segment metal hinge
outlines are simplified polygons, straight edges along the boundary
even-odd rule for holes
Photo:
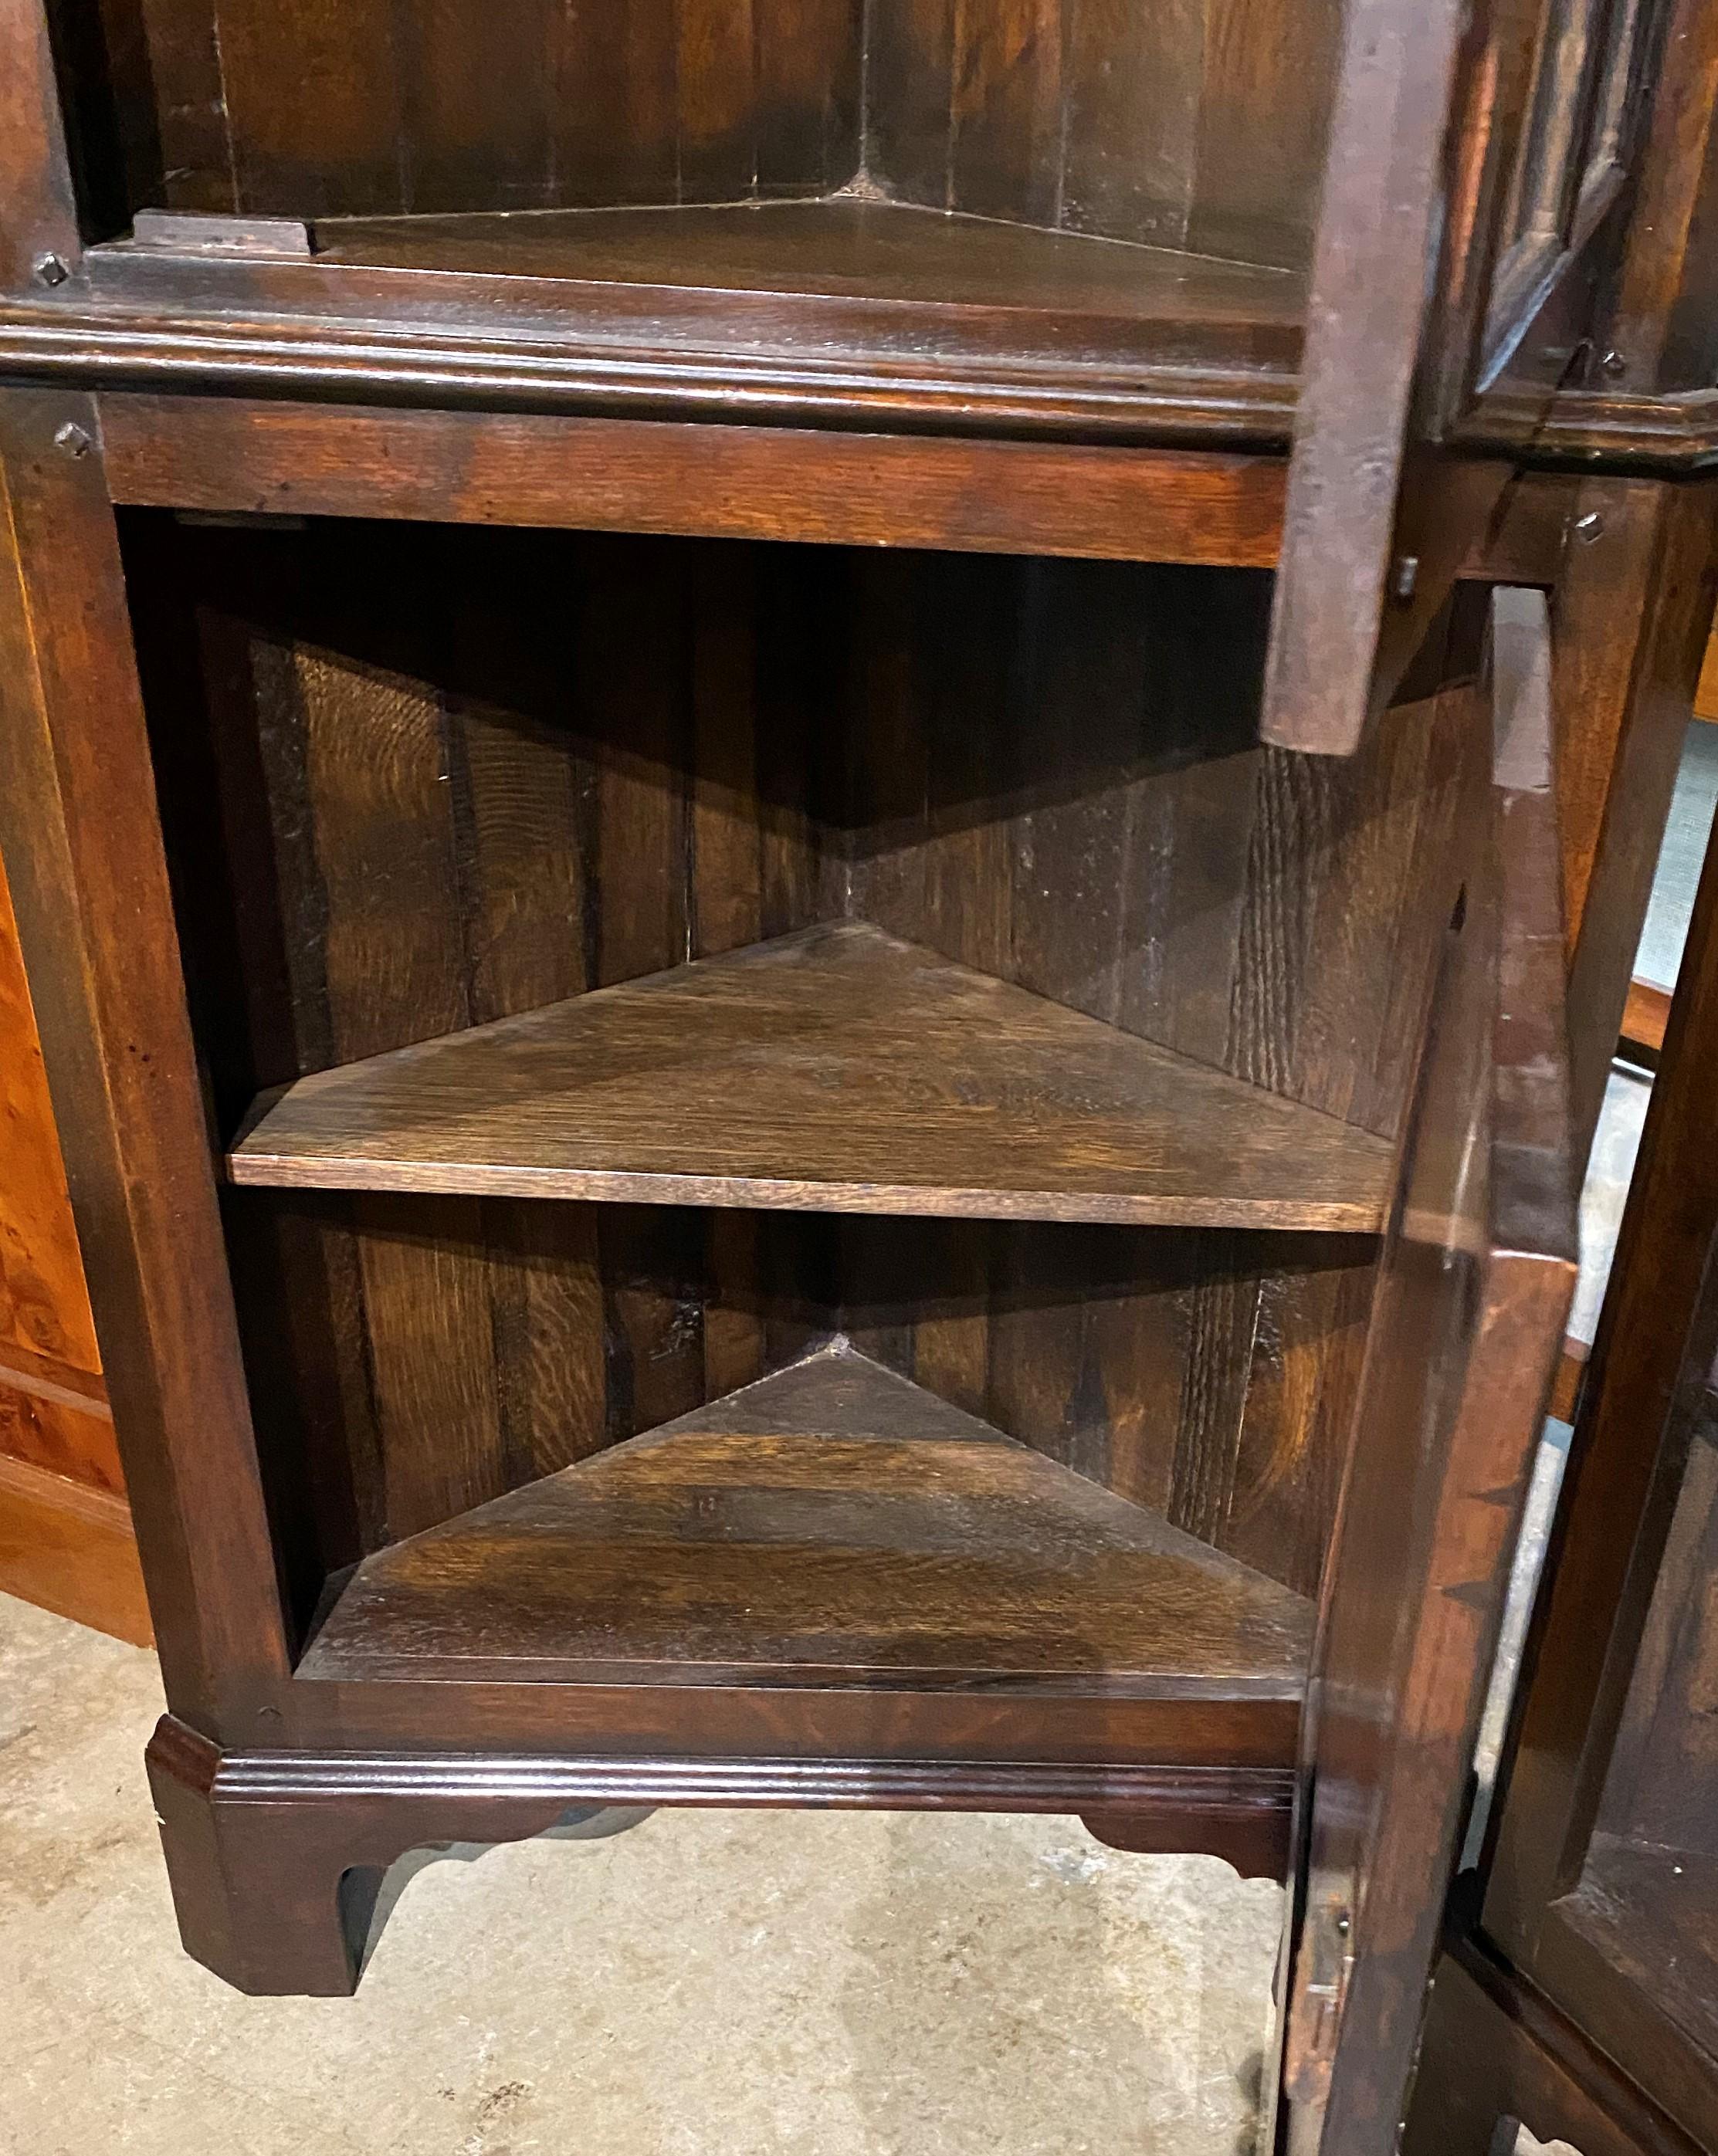
[[[1319,2108],[1328,2100],[1344,2002],[1353,1964],[1352,1918],[1345,1895],[1323,1896],[1306,1923],[1284,2039],[1283,2083],[1290,2101],[1298,2106]]]

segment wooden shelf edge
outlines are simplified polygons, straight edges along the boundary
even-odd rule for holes
[[[829,1182],[815,1184],[752,1177],[655,1174],[636,1171],[484,1168],[480,1178],[430,1179],[414,1165],[358,1155],[305,1160],[301,1156],[274,1154],[258,1144],[229,1156],[226,1178],[234,1187],[409,1195],[478,1194],[487,1197],[748,1210],[791,1211],[873,1217],[968,1219],[1029,1224],[1236,1229],[1377,1237],[1384,1224],[1384,1202],[1321,1203],[1315,1211],[1294,1204],[1195,1199],[1072,1198],[1057,1190],[1011,1190]]]
[[[226,1171],[234,1185],[700,1205],[878,1214],[1376,1234],[1383,1224],[1392,1150],[1384,1139],[858,921],[836,921],[313,1075],[260,1098],[229,1147]],[[854,1107],[869,1099],[882,1105],[875,1128]],[[695,1069],[700,1106],[692,1112],[686,1085]]]
[[[402,410],[385,407],[105,394],[101,403],[106,475],[116,501],[213,513],[342,516],[1153,561],[1179,564],[1272,567],[1278,552],[1285,466],[1279,459],[1191,449],[1131,449],[707,422],[694,427],[644,419]]]

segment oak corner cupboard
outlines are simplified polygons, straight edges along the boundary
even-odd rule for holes
[[[1645,123],[1686,54],[1649,0],[1526,10],[1428,0],[1115,8],[1071,0],[682,0],[573,9],[555,0],[151,0],[140,17],[0,0],[0,822],[78,1213],[169,1697],[150,1763],[185,1944],[249,1991],[349,1991],[387,1866],[420,1843],[528,1836],[579,1806],[719,1802],[1071,1811],[1123,1848],[1208,1851],[1295,1887],[1280,2118],[1296,2148],[1364,2153],[1401,2107],[1501,1590],[1572,1277],[1577,1142],[1566,1070],[1551,613],[1581,464],[1659,495],[1697,482],[1699,413],[1660,397],[1703,320]],[[1611,367],[1622,309],[1661,327]]]

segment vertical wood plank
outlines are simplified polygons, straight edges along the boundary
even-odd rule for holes
[[[1060,222],[1064,119],[1062,0],[956,0],[950,166],[952,207],[970,213],[1047,227]]]
[[[860,159],[860,95],[866,10],[863,0],[751,0],[755,54],[756,177],[759,194],[774,198],[828,192],[852,179]]]
[[[773,551],[758,578],[755,651],[758,746],[755,770],[759,839],[761,934],[771,937],[844,911],[847,852],[841,784],[840,729],[820,716],[840,711],[842,685],[850,676],[843,634],[851,622],[843,601],[847,588],[846,560],[836,550],[797,546]]]
[[[595,773],[567,708],[568,660],[556,633],[568,553],[496,534],[435,550],[434,577],[448,620],[448,664],[456,688],[447,714],[449,769],[468,1006],[473,1024],[508,1016],[579,993],[587,984],[584,910],[592,850]],[[486,1240],[503,1487],[559,1469],[597,1448],[605,1438],[604,1319],[594,1215],[587,1208],[487,1203],[481,1209],[481,1236]]]
[[[141,0],[141,13],[147,48],[149,75],[154,94],[166,203],[176,208],[224,213],[240,207],[213,5],[187,9],[179,0]]]
[[[581,591],[577,694],[603,732],[597,804],[596,886],[592,896],[596,942],[592,986],[630,979],[685,962],[689,950],[686,794],[689,717],[683,550],[641,541],[620,550],[593,548]]]
[[[1373,1250],[1362,1239],[1355,1239],[1345,1265],[1337,1248],[1348,1239],[1328,1238],[1309,1249],[1301,1239],[1284,1238],[1292,1247],[1262,1252],[1256,1327],[1244,1403],[1234,1440],[1235,1463],[1219,1544],[1231,1554],[1309,1596],[1316,1594],[1336,1504],[1343,1455],[1357,1394],[1374,1277]]]
[[[481,1200],[443,1198],[426,1205],[416,1199],[363,1194],[354,1203],[368,1328],[369,1362],[383,1449],[388,1539],[419,1532],[502,1493],[508,1482],[491,1324],[491,1280]]]
[[[440,696],[419,680],[330,651],[301,648],[294,664],[304,714],[306,784],[315,818],[316,868],[326,917],[321,947],[332,1050],[343,1062],[465,1025],[471,1017],[460,917],[448,732]],[[417,1531],[500,1491],[506,1474],[478,1204],[446,1198],[427,1204],[366,1197],[354,1209],[368,1332],[370,1373],[384,1466],[387,1528],[393,1536]],[[409,616],[400,624],[364,624],[372,634],[395,630],[415,650],[421,624]]]
[[[691,804],[689,947],[697,957],[728,952],[758,940],[762,932],[763,893],[762,831],[758,792],[757,565],[748,552],[726,546],[699,554],[692,570],[691,612],[693,778]]]
[[[956,0],[871,0],[867,13],[862,177],[886,193],[903,202],[939,208],[953,207],[951,181],[952,110]]]
[[[1244,1237],[1227,1234],[1211,1238],[1207,1257],[1208,1274],[1193,1290],[1188,1317],[1188,1344],[1168,1515],[1174,1523],[1211,1544],[1222,1547],[1228,1524],[1237,1467],[1237,1448],[1258,1337],[1262,1283],[1256,1260]]]
[[[924,598],[914,557],[882,554],[860,558],[855,566],[852,698],[843,789],[848,826],[848,911],[908,939],[918,933],[924,911],[930,749],[927,740],[920,608]]]
[[[609,1434],[611,1440],[624,1439],[660,1424],[704,1404],[706,1362],[702,1276],[703,1223],[694,1214],[665,1208],[608,1207],[600,1209],[599,1239],[605,1299]]]
[[[553,0],[415,0],[399,15],[396,31],[402,63],[401,108],[410,173],[410,208],[420,213],[537,208],[548,204],[553,119],[543,78],[543,60]]]
[[[704,1392],[712,1399],[755,1380],[765,1372],[767,1352],[764,1309],[763,1250],[765,1227],[774,1225],[755,1213],[714,1209],[706,1220],[709,1291],[703,1317]]]
[[[114,1413],[148,1562],[152,1609],[173,1712],[213,1727],[235,1696],[286,1675],[286,1635],[265,1516],[161,839],[118,542],[98,451],[68,457],[54,439],[69,424],[98,443],[100,427],[90,398],[20,389],[0,399],[0,742],[8,782],[0,791],[0,835],[90,1277]]]
[[[913,1224],[927,1250],[928,1295],[914,1325],[913,1373],[918,1383],[965,1411],[984,1416],[988,1408],[990,1340],[989,1307],[996,1231],[991,1223],[964,1221],[925,1221]]]
[[[553,199],[558,204],[671,203],[678,199],[678,55],[675,13],[671,5],[589,5],[580,0],[563,0],[550,18],[548,67],[557,123],[553,150]]]
[[[566,1466],[599,1449],[606,1439],[604,1308],[600,1274],[597,1219],[594,1209],[522,1202],[501,1209],[484,1208],[484,1233],[488,1249],[505,1481],[508,1487]]]
[[[1160,0],[1160,4],[1142,8],[1134,0],[1063,0],[1067,18],[1067,120],[1060,223],[1071,229],[1176,248],[1186,243],[1193,198],[1204,64],[1205,6],[1202,0]]]
[[[749,197],[754,190],[757,167],[754,121],[754,27],[752,0],[675,0],[677,36],[679,192],[682,202],[732,202]]]
[[[1304,268],[1310,260],[1341,24],[1341,0],[1206,0],[1194,192],[1185,242],[1194,251],[1263,264]]]
[[[239,211],[297,216],[403,213],[414,208],[393,11],[368,0],[311,0],[286,13],[272,0],[215,0],[215,20],[234,163],[236,206]]]

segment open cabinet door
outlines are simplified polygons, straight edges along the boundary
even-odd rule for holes
[[[1348,755],[1391,696],[1509,482],[1511,444],[1529,445],[1555,393],[1582,362],[1596,281],[1618,230],[1628,165],[1639,137],[1646,42],[1658,15],[1650,0],[1346,0],[1343,49],[1325,162],[1262,721],[1264,739],[1280,747]],[[1458,455],[1443,446],[1479,395],[1504,421],[1495,461]]]
[[[1542,593],[1505,589],[1493,595],[1488,673],[1494,733],[1491,784],[1475,784],[1468,874],[1447,938],[1372,1317],[1355,1430],[1325,1588],[1303,1738],[1298,1877],[1278,2129],[1289,2156],[1389,2156],[1404,2108],[1519,1517],[1575,1277],[1576,1191],[1568,1136],[1558,860],[1551,788],[1548,625]]]

